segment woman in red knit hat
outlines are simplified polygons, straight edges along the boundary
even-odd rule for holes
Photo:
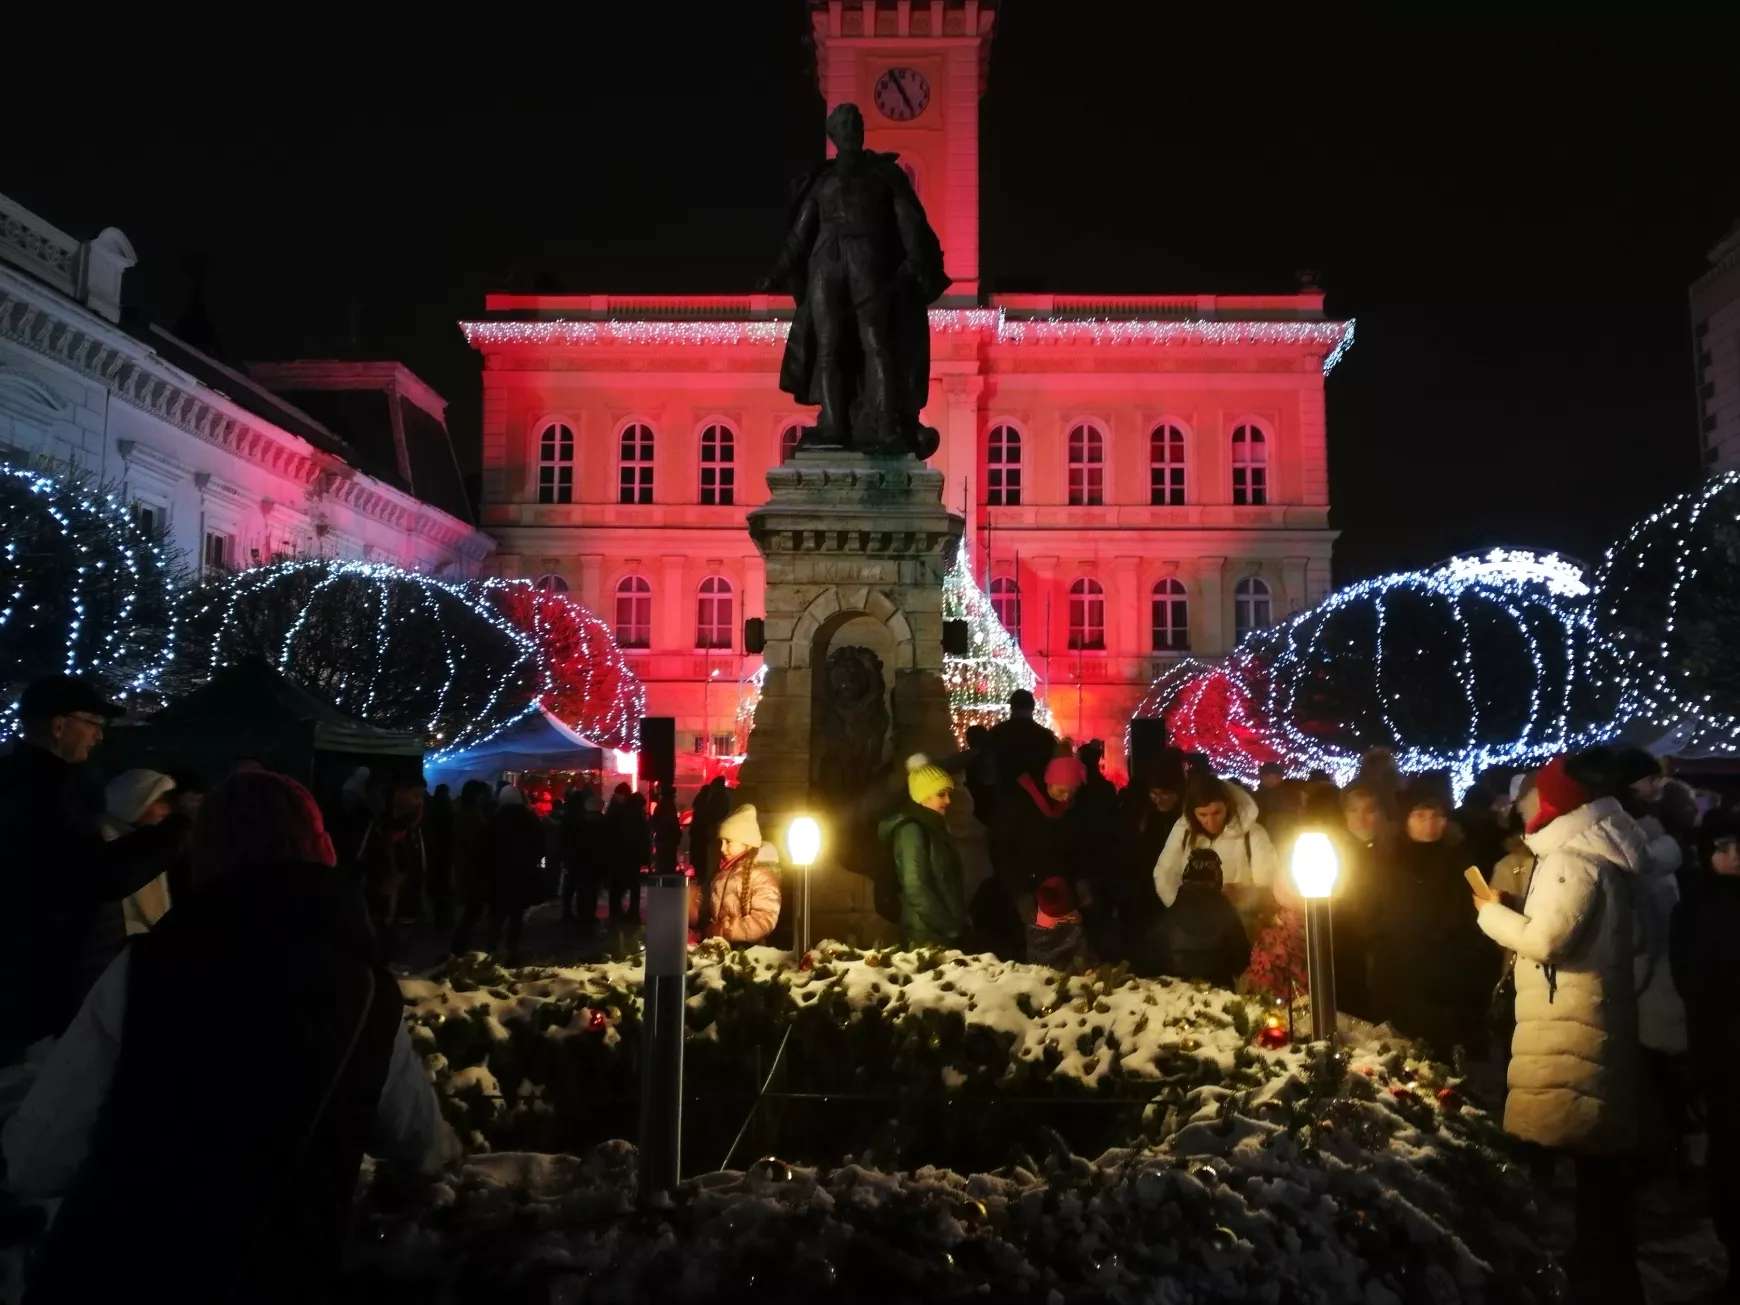
[[[1529,848],[1538,859],[1520,910],[1487,895],[1475,896],[1480,929],[1515,955],[1516,1021],[1508,1078],[1504,1129],[1525,1141],[1571,1154],[1577,1167],[1576,1238],[1568,1266],[1577,1299],[1641,1303],[1643,1297],[1635,1260],[1635,1229],[1629,1176],[1624,1161],[1636,1141],[1635,1065],[1638,1055],[1637,1006],[1634,986],[1631,894],[1626,880],[1648,866],[1645,836],[1614,797],[1595,798],[1569,772],[1560,756],[1538,771],[1534,788],[1519,801]]]

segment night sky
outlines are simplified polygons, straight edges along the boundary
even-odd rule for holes
[[[1212,28],[1185,6],[1012,0],[999,17],[982,120],[983,262],[987,289],[1144,293],[1254,293],[1292,290],[1297,269],[1315,269],[1336,315],[1358,317],[1358,342],[1328,382],[1339,580],[1495,543],[1558,547],[1592,561],[1616,530],[1700,473],[1685,288],[1740,210],[1740,6],[1670,6],[1643,24],[1570,25],[1535,6],[1533,30],[1388,28],[1347,22],[1338,6],[1313,6],[1281,26],[1240,5]],[[337,15],[296,25],[231,9],[223,24],[154,14],[121,24],[15,15],[7,98],[12,129],[0,154],[0,189],[79,237],[116,224],[140,251],[128,301],[172,325],[187,306],[189,254],[206,257],[208,309],[228,358],[400,357],[448,396],[462,460],[475,460],[480,365],[454,327],[493,289],[629,292],[746,291],[765,268],[781,235],[789,181],[821,155],[822,125],[800,0],[751,3],[584,5],[533,23],[477,8],[450,28]]]

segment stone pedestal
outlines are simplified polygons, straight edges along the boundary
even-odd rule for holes
[[[864,811],[878,806],[873,789],[891,790],[903,781],[905,759],[916,751],[938,756],[955,748],[942,669],[942,582],[962,538],[963,520],[943,507],[944,475],[906,456],[881,458],[841,451],[803,451],[767,473],[771,500],[748,514],[750,535],[765,559],[766,677],[740,778],[740,795],[762,813],[763,831],[784,849],[789,819],[807,811],[822,821],[828,844],[812,876],[812,940],[830,937],[868,942],[891,940],[899,930],[875,914],[866,857],[852,849],[865,835]],[[828,707],[823,670],[841,647],[868,648],[883,668],[885,716],[875,782],[858,795],[859,812],[834,809],[820,797],[828,785],[817,773],[829,765],[818,742]],[[794,883],[782,915],[795,926],[802,906]]]

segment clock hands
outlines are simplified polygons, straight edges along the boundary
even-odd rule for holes
[[[916,116],[918,110],[906,90],[903,79],[898,72],[892,75],[893,84],[900,96],[911,116]]]

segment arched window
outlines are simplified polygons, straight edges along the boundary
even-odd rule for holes
[[[534,583],[534,589],[545,592],[568,592],[570,588],[569,584],[563,576],[553,573],[548,573],[538,577]]]
[[[564,422],[549,422],[541,429],[539,440],[538,503],[543,504],[567,504],[572,502],[575,447],[573,429]]]
[[[900,160],[900,166],[913,190],[916,196],[919,191],[919,177],[916,167],[908,161]]]
[[[1272,623],[1271,593],[1268,584],[1260,578],[1246,577],[1238,582],[1235,588],[1235,639],[1240,640],[1253,631],[1269,627]]]
[[[1267,504],[1267,447],[1264,433],[1254,425],[1242,424],[1234,428],[1232,436],[1233,505],[1260,506]]]
[[[1187,651],[1189,647],[1188,602],[1184,585],[1175,578],[1164,578],[1155,584],[1151,596],[1151,609],[1152,651],[1157,652]]]
[[[784,427],[780,432],[779,453],[779,461],[782,465],[788,462],[797,449],[802,436],[803,426],[797,422],[793,422]]]
[[[699,590],[696,641],[696,649],[718,649],[729,650],[734,646],[733,593],[731,583],[725,577],[713,576],[702,580]]]
[[[986,464],[987,506],[1020,506],[1022,490],[1022,439],[1019,429],[1002,423],[992,428],[988,437]]]
[[[1103,589],[1098,581],[1084,577],[1072,583],[1069,593],[1069,638],[1068,647],[1072,650],[1103,650],[1105,646],[1105,607]]]
[[[1184,432],[1177,426],[1163,423],[1152,430],[1150,440],[1150,483],[1151,505],[1183,505],[1185,501],[1185,445]]]
[[[619,502],[623,504],[651,504],[653,500],[654,453],[654,435],[650,426],[639,423],[632,423],[622,429],[619,447]]]
[[[1068,480],[1069,504],[1073,506],[1096,506],[1104,503],[1104,437],[1098,428],[1082,422],[1071,429],[1068,439]]]
[[[700,467],[700,504],[731,506],[734,502],[734,434],[730,428],[720,423],[704,428],[701,438]]]
[[[639,576],[627,576],[618,582],[615,592],[615,636],[619,647],[627,649],[644,649],[650,647],[652,615],[652,588],[649,581]]]
[[[995,616],[1003,627],[1019,645],[1020,639],[1020,598],[1018,582],[1014,577],[1002,576],[991,580],[989,594]]]

